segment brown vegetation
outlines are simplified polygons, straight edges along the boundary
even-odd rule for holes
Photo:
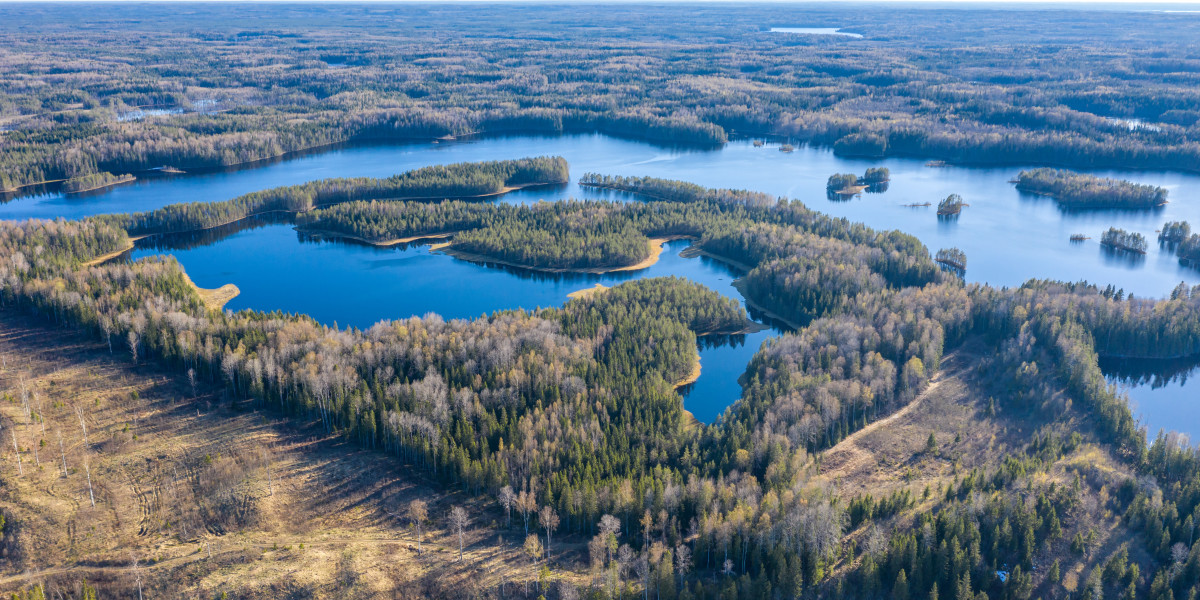
[[[0,313],[0,352],[5,399],[0,405],[4,442],[14,433],[20,448],[20,471],[10,443],[0,459],[0,508],[18,532],[16,548],[1,559],[0,592],[43,584],[48,592],[71,589],[84,580],[102,589],[101,597],[130,597],[140,577],[146,597],[345,597],[416,597],[491,588],[532,578],[515,537],[505,540],[487,525],[495,519],[478,501],[431,487],[384,455],[364,451],[315,427],[297,428],[242,402],[230,402],[221,388],[196,387],[148,362],[134,368],[122,357],[110,356],[105,345],[71,331],[52,330],[6,310]],[[424,526],[424,555],[417,556],[415,534],[401,508],[417,497],[428,501],[431,520]],[[465,506],[474,523],[465,530],[466,559],[457,561],[457,538],[447,529],[442,516],[458,503]],[[19,400],[24,390],[34,411],[26,418]],[[96,506],[89,501],[89,474]],[[88,430],[85,444],[80,417]]]

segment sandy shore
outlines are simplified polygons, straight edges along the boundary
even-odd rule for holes
[[[81,264],[85,268],[97,266],[115,258],[133,249],[134,247],[134,243],[138,238],[130,238],[128,241],[126,246],[118,250],[97,257]]]
[[[849,186],[836,191],[833,193],[844,196],[849,196],[856,195],[861,193],[869,187],[868,185],[856,185],[854,186]]]
[[[696,382],[699,378],[702,372],[699,354],[697,354],[691,371],[683,378],[677,381],[672,384],[676,389]]]
[[[225,304],[241,293],[239,289],[233,284],[227,284],[215,289],[209,289],[201,288],[195,284],[184,271],[183,275],[188,284],[195,290],[209,309],[214,310],[222,310]]]
[[[440,250],[454,257],[473,262],[485,262],[510,266],[537,271],[555,273],[576,273],[603,274],[612,272],[631,271],[645,269],[657,263],[660,258],[666,243],[676,239],[684,239],[684,235],[672,237],[654,238],[649,239],[648,244],[650,253],[646,258],[632,265],[613,267],[571,268],[557,268],[537,267],[496,258],[491,256],[461,251],[452,247],[453,242],[445,242],[432,245],[430,250]]]
[[[303,233],[334,238],[352,240],[375,246],[386,247],[403,244],[408,244],[422,240],[443,239],[448,238],[458,232],[443,232],[377,241],[348,234],[334,232],[330,231],[313,229],[300,229]]]
[[[611,288],[600,283],[596,283],[594,287],[579,290],[572,292],[566,296],[570,299],[588,297]]]

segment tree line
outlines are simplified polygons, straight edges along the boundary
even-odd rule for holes
[[[333,178],[249,193],[227,201],[174,204],[149,212],[133,214],[109,215],[98,218],[124,229],[131,235],[139,236],[200,230],[228,224],[248,217],[272,212],[301,213],[323,206],[368,199],[414,199],[438,201],[448,198],[467,198],[500,193],[512,187],[535,184],[566,182],[569,168],[562,157],[540,157],[516,160],[457,164],[425,167],[384,178]]]

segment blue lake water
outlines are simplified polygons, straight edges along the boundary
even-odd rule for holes
[[[838,28],[791,27],[771,27],[769,31],[773,33],[783,33],[813,35],[828,35],[845,36],[855,38],[863,38],[861,34],[842,31]]]
[[[345,147],[236,170],[150,178],[99,193],[67,196],[53,192],[0,203],[0,219],[79,217],[95,214],[144,211],[178,202],[224,200],[247,192],[330,177],[386,176],[427,165],[560,154],[570,162],[573,181],[587,171],[616,175],[645,175],[690,181],[706,186],[748,189],[799,199],[817,210],[881,229],[897,229],[916,235],[932,250],[957,246],[968,255],[967,280],[1014,287],[1033,277],[1113,284],[1139,296],[1164,296],[1181,281],[1200,285],[1200,271],[1181,267],[1172,255],[1153,243],[1158,229],[1167,220],[1187,220],[1200,227],[1200,175],[1165,172],[1104,170],[1095,174],[1168,187],[1171,202],[1158,210],[1066,212],[1051,199],[1019,193],[1009,181],[1022,167],[927,167],[924,160],[897,158],[874,160],[841,158],[826,149],[801,146],[788,154],[771,142],[761,147],[740,140],[715,149],[669,148],[599,135],[521,136],[447,142]],[[657,266],[638,273],[606,276],[542,275],[471,263],[430,252],[426,247],[381,249],[339,242],[305,242],[289,226],[273,225],[238,232],[209,246],[174,251],[199,285],[210,287],[233,282],[243,291],[228,307],[306,312],[324,322],[363,327],[379,319],[438,312],[447,317],[472,317],[503,308],[561,305],[569,291],[626,278],[675,274],[688,277],[740,300],[728,269],[702,258],[684,259],[677,255],[687,242],[674,243]],[[759,332],[734,345],[702,349],[703,376],[687,393],[685,403],[706,421],[739,395],[738,377],[767,332]],[[844,202],[825,198],[825,181],[834,172],[860,173],[872,165],[890,168],[891,181],[885,194],[864,194]],[[497,201],[523,203],[572,197],[629,199],[625,196],[570,184],[511,192]],[[1104,252],[1095,240],[1109,225],[1144,234],[1151,243],[1147,256],[1131,257]],[[969,205],[955,221],[938,220],[934,208],[905,206],[936,201],[957,192]],[[1177,378],[1157,389],[1144,382],[1131,385],[1130,396],[1174,390],[1190,396],[1194,387]],[[1149,426],[1200,430],[1200,423],[1146,415]],[[1094,239],[1077,245],[1067,239],[1078,232]]]
[[[658,262],[645,270],[598,275],[582,274],[549,274],[498,265],[487,265],[455,258],[420,244],[383,248],[358,243],[319,239],[297,232],[289,224],[267,224],[238,231],[216,242],[187,248],[143,247],[133,250],[132,259],[166,253],[176,256],[199,287],[215,287],[233,281],[242,292],[225,306],[231,310],[250,308],[305,313],[326,324],[365,328],[379,321],[435,312],[448,319],[472,319],[501,309],[551,307],[562,305],[570,292],[600,284],[611,286],[643,277],[678,276],[689,278],[741,303],[743,299],[731,284],[740,274],[731,267],[707,257],[682,258],[679,253],[691,243],[685,240],[669,242]],[[706,339],[700,346],[702,380],[682,390],[687,408],[701,421],[712,422],[741,394],[738,379],[752,355],[773,330],[767,330],[739,336],[722,336],[717,343]]]

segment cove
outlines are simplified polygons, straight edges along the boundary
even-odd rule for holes
[[[253,191],[330,177],[385,176],[428,165],[558,154],[569,160],[574,180],[587,171],[615,175],[645,175],[688,181],[707,186],[747,189],[798,199],[817,210],[879,229],[896,229],[915,235],[933,251],[958,246],[968,257],[966,281],[1016,287],[1032,277],[1110,284],[1141,297],[1164,297],[1177,283],[1200,284],[1200,271],[1180,266],[1174,256],[1154,243],[1156,232],[1167,220],[1186,220],[1200,227],[1200,175],[1168,172],[1097,170],[1092,173],[1168,188],[1171,202],[1159,209],[1146,211],[1103,210],[1076,212],[1062,210],[1053,199],[1020,193],[1009,181],[1022,167],[928,167],[922,159],[892,158],[877,160],[838,157],[828,149],[802,146],[788,153],[772,142],[759,147],[744,139],[715,149],[671,148],[599,135],[519,136],[445,142],[347,147],[299,156],[254,168],[173,177],[143,178],[135,183],[93,194],[67,195],[52,193],[19,198],[0,205],[0,219],[77,218],[95,214],[144,211],[179,202],[223,200]],[[477,316],[496,307],[561,305],[566,293],[595,283],[584,279],[556,289],[520,296],[508,291],[507,300],[456,312],[448,295],[408,277],[406,287],[394,284],[386,296],[361,287],[359,303],[340,309],[321,298],[311,298],[311,310],[321,321],[367,325],[373,317],[398,318],[433,310],[448,316]],[[233,282],[244,290],[228,308],[245,307],[252,297],[245,281],[291,272],[303,279],[307,271],[290,263],[323,244],[296,244],[294,231],[283,227],[281,234],[288,239],[274,263],[264,266],[265,273],[244,272],[244,277],[216,277],[246,257],[187,259],[177,252],[200,286],[211,287]],[[892,175],[886,193],[858,195],[843,202],[826,198],[825,181],[833,173],[863,173],[867,167],[887,167]],[[570,185],[521,190],[496,201],[522,203],[571,197],[631,200],[628,195]],[[1095,240],[1110,226],[1140,233],[1152,242],[1146,256],[1105,252]],[[935,203],[956,192],[969,204],[955,220],[938,220],[933,207],[912,207],[908,204]],[[728,383],[727,402],[737,397],[737,379],[759,342],[747,335]],[[689,394],[690,399],[713,383],[714,360],[705,360],[703,377]],[[1195,396],[1192,380],[1174,379],[1159,389]],[[378,259],[400,261],[421,255],[421,249],[383,254],[368,248]],[[329,283],[307,293],[320,296],[345,284],[330,267]],[[256,308],[300,311],[301,307],[281,294],[282,303],[255,304]],[[532,287],[537,279],[508,276],[521,287]],[[441,294],[418,306],[412,303],[412,296]],[[1093,238],[1073,245],[1068,238],[1078,232]],[[1167,415],[1161,424],[1176,427],[1185,421]],[[697,280],[724,293],[737,292]],[[217,270],[207,279],[201,270]],[[368,298],[381,307],[366,307]],[[503,293],[483,286],[492,295]]]
[[[1101,358],[1100,365],[1110,383],[1114,384],[1128,394],[1134,416],[1147,428],[1150,442],[1161,431],[1168,432],[1175,431],[1187,435],[1193,445],[1200,440],[1200,400],[1197,396],[1198,385],[1195,381],[1200,375],[1200,356],[1178,359],[1162,360],[1112,359]]]
[[[566,303],[568,293],[600,284],[611,286],[642,277],[680,276],[702,284],[745,305],[732,282],[741,275],[735,268],[705,256],[683,258],[679,253],[691,244],[686,239],[668,242],[657,264],[642,270],[595,275],[564,273],[550,274],[499,265],[475,263],[430,250],[430,246],[417,243],[390,247],[379,247],[347,241],[323,239],[295,231],[290,224],[258,222],[229,231],[210,233],[207,238],[143,239],[131,254],[132,260],[160,254],[174,254],[199,287],[214,287],[233,282],[242,292],[225,306],[230,309],[278,310],[309,315],[323,324],[366,328],[379,321],[435,313],[447,319],[471,319],[505,309],[555,307]],[[699,346],[702,371],[699,381],[679,389],[687,407],[701,422],[711,423],[742,394],[739,379],[750,359],[765,339],[781,332],[777,328],[742,335],[702,337]],[[762,319],[754,310],[751,317]]]

